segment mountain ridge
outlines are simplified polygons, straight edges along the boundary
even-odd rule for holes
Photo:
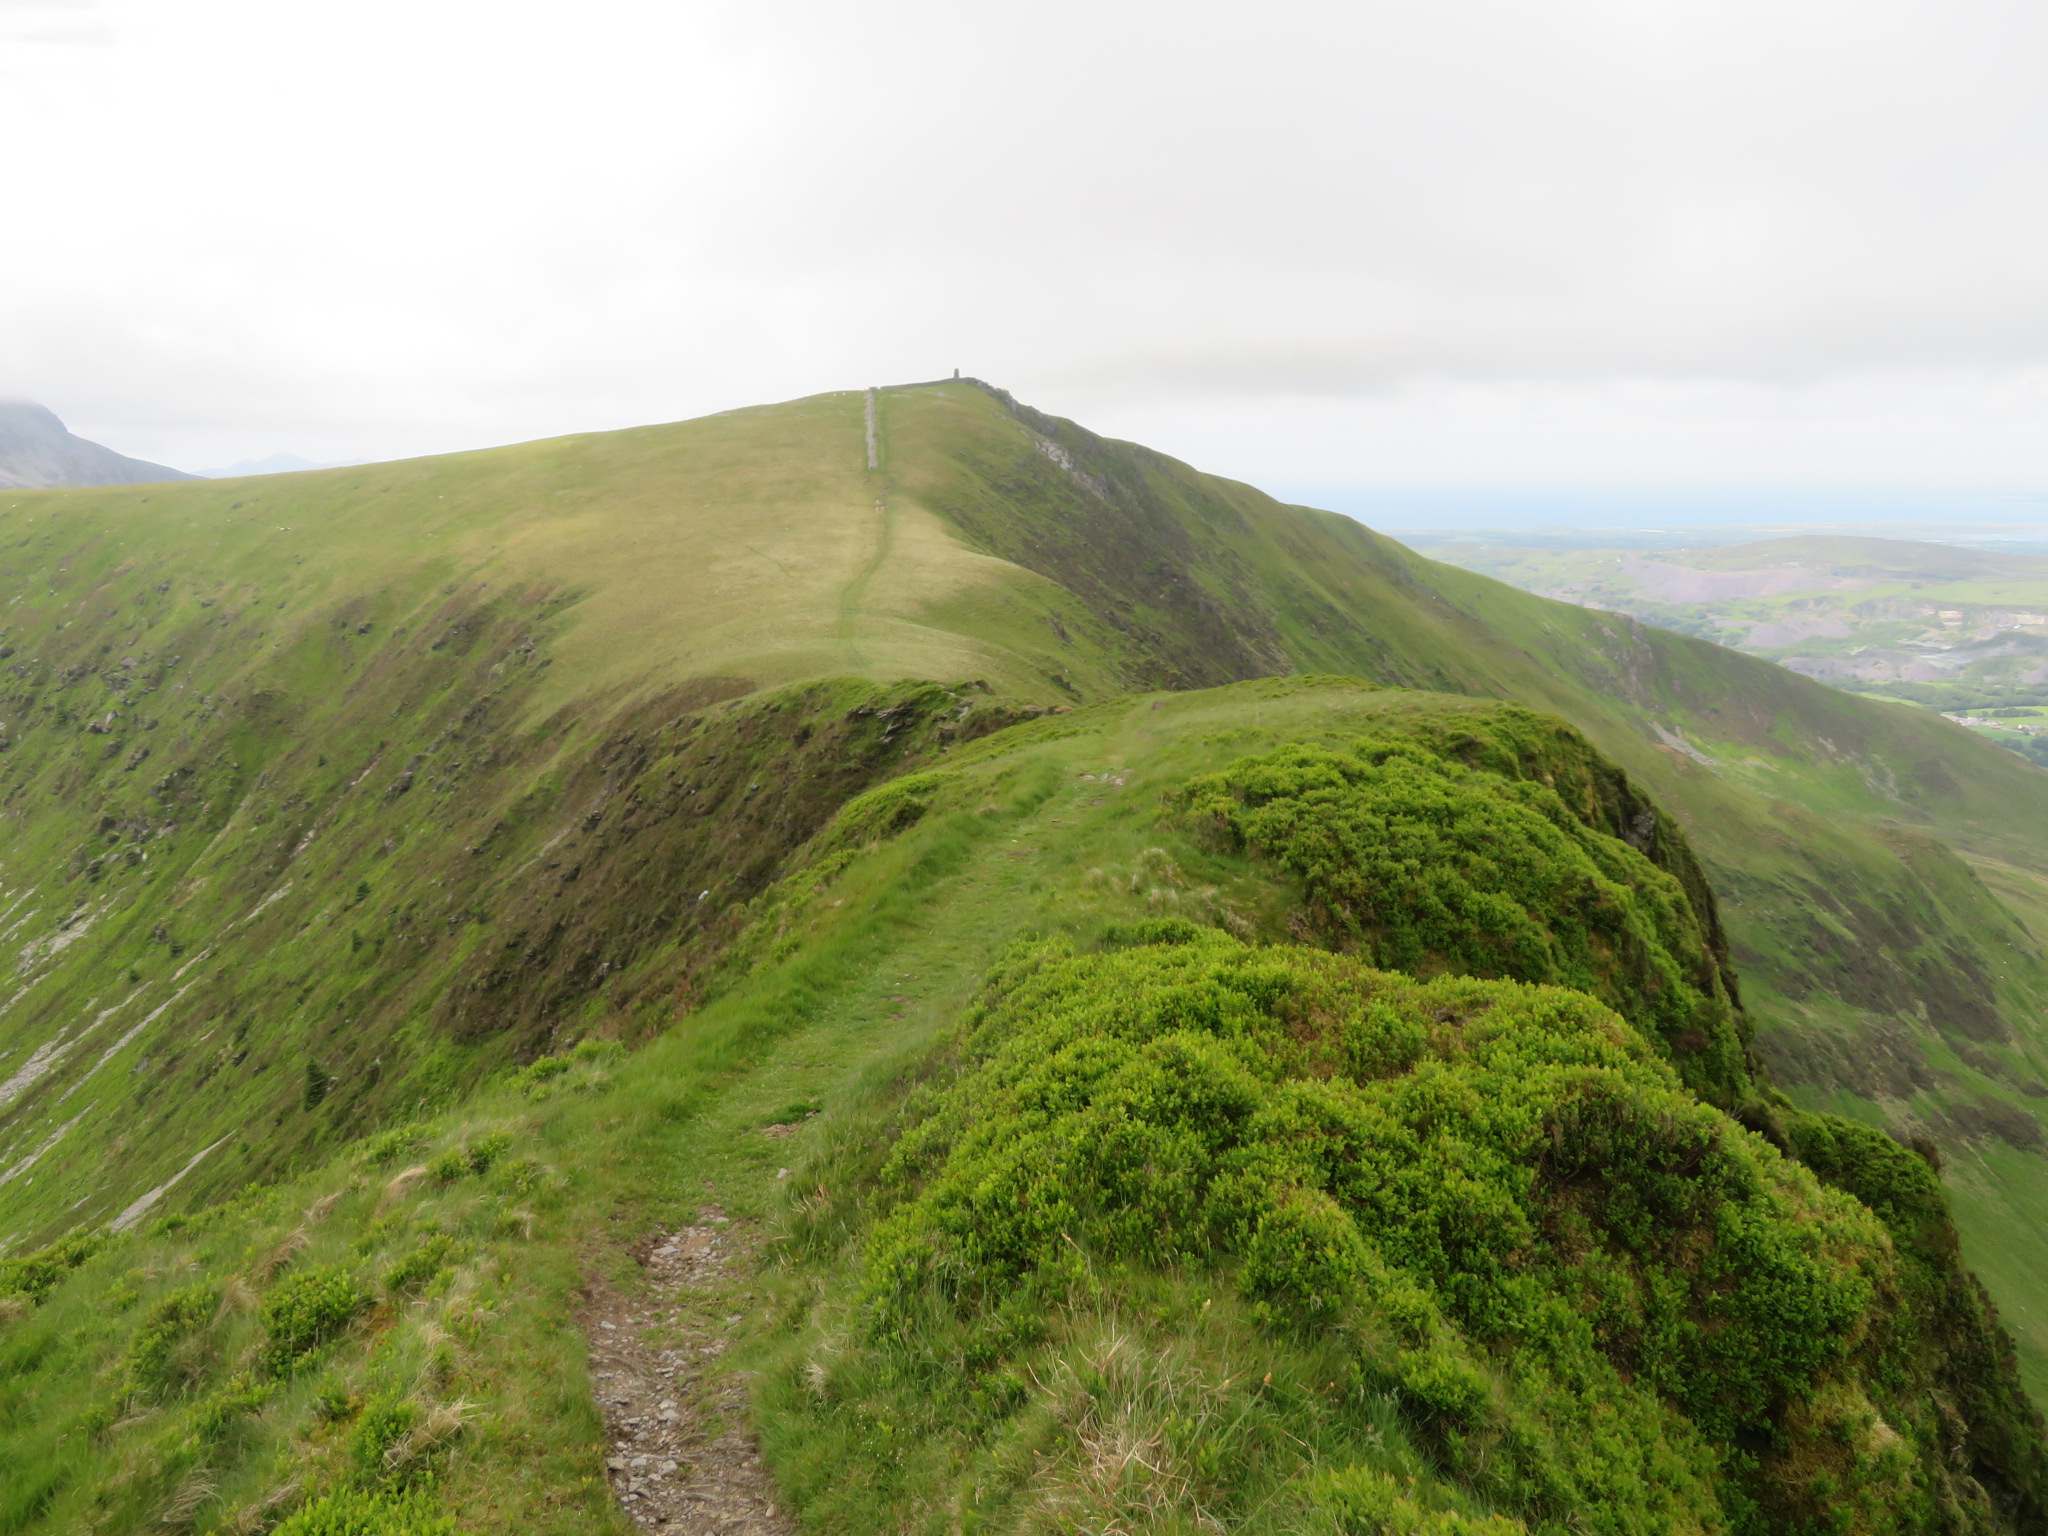
[[[199,478],[181,471],[126,456],[71,434],[52,411],[30,402],[0,400],[0,490],[155,483]]]
[[[0,770],[19,796],[38,750],[21,723],[41,717],[90,748],[72,773],[110,782],[91,819],[154,828],[207,781],[229,826],[267,816],[264,777],[306,773],[295,732],[339,744],[334,688],[412,714],[415,687],[439,700],[404,747],[384,727],[363,738],[351,777],[443,793],[524,747],[464,758],[459,742],[506,731],[642,738],[626,721],[826,675],[979,679],[1030,709],[1294,670],[1345,672],[1406,686],[1519,700],[1561,712],[1666,799],[1724,865],[1749,985],[1787,998],[1763,1030],[1765,1046],[1802,1013],[1823,1042],[1885,1003],[1907,1037],[2022,1053],[1998,1072],[2027,1074],[2026,1016],[2043,968],[1950,848],[2023,872],[2048,869],[2048,806],[2029,793],[2035,771],[1935,720],[1897,715],[1703,643],[1520,595],[1427,561],[1337,515],[1285,510],[1255,493],[1048,418],[1025,419],[983,386],[950,383],[881,394],[888,455],[871,491],[861,460],[862,396],[851,393],[683,425],[292,477],[259,491],[178,488],[201,518],[198,546],[157,496],[124,512],[150,562],[185,561],[197,577],[165,594],[122,568],[121,537],[51,510],[42,537],[75,539],[46,623],[126,588],[127,653],[73,630],[27,645],[30,612],[9,627],[13,748]],[[200,755],[174,770],[153,700],[182,692],[196,662],[214,679],[174,733]],[[764,457],[779,468],[760,503],[729,502]],[[580,724],[545,725],[570,698],[609,700]],[[1005,527],[1003,509],[1033,508],[1031,527]],[[139,751],[158,778],[118,768]],[[227,753],[286,756],[230,768]],[[1978,1097],[2002,1100],[1996,1072]]]
[[[1834,1186],[1883,1203],[1869,1166],[1909,1182],[1931,1284],[1979,1318],[1927,1160],[1946,1161],[1965,1254],[2008,1306],[2029,1381],[2041,1381],[2036,1241],[2007,1214],[2048,1188],[2038,1110],[2048,976],[2028,884],[2048,876],[2048,815],[2038,770],[1941,722],[1858,700],[1701,641],[1537,598],[1427,560],[1337,515],[1292,507],[959,380],[876,391],[879,467],[867,469],[864,392],[848,391],[682,423],[248,483],[0,496],[0,568],[23,593],[0,624],[0,934],[18,979],[0,1014],[0,1224],[10,1252],[125,1222],[129,1236],[79,1258],[82,1287],[173,1258],[188,1217],[211,1223],[207,1266],[288,1238],[289,1198],[347,1212],[331,1240],[304,1222],[325,1274],[397,1241],[379,1213],[396,1203],[507,1273],[529,1274],[518,1232],[544,1231],[547,1275],[614,1261],[599,1210],[625,1224],[689,1221],[706,1184],[757,1218],[773,1210],[777,1152],[830,1093],[850,1107],[801,1176],[861,1201],[863,1087],[920,1080],[1014,937],[1146,915],[1342,950],[1303,888],[1162,818],[1160,795],[1253,749],[1353,752],[1391,721],[1452,785],[1500,780],[1516,816],[1565,792],[1633,809],[1602,825],[1601,859],[1657,861],[1735,964],[1755,1044],[1791,1097],[1755,1090],[1744,1050],[1695,1086],[1736,1137],[1827,1163],[1811,1125],[1842,1125]],[[1989,1419],[2030,1444],[1995,1322],[1967,1322]],[[639,1107],[601,1122],[546,1108],[556,1079]],[[464,1345],[461,1369],[503,1387],[517,1367]],[[387,1390],[438,1413],[449,1394],[425,1378]],[[598,1507],[549,1485],[567,1530]],[[312,1388],[284,1387],[275,1423],[310,1409]],[[298,1249],[240,1283],[267,1294]],[[544,1173],[493,1174],[509,1147]],[[1525,727],[1504,700],[1572,723]],[[390,1316],[442,1316],[428,1295]]]

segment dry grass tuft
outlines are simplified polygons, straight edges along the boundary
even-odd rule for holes
[[[1035,1478],[1030,1527],[1049,1531],[1085,1530],[1105,1536],[1124,1536],[1159,1527],[1223,1529],[1218,1517],[1206,1506],[1185,1452],[1229,1428],[1224,1421],[1223,1388],[1210,1382],[1188,1362],[1170,1354],[1148,1355],[1120,1333],[1110,1333],[1081,1357],[1081,1369],[1066,1361],[1046,1386],[1053,1416],[1066,1432],[1064,1452],[1050,1458]]]
[[[222,1285],[220,1309],[221,1315],[246,1314],[254,1312],[260,1302],[255,1291],[246,1279],[239,1275],[233,1275]]]
[[[466,1400],[437,1404],[420,1423],[393,1442],[386,1450],[383,1459],[388,1472],[395,1475],[446,1447],[461,1435],[476,1416],[479,1406]]]
[[[205,1472],[196,1472],[185,1480],[161,1512],[160,1523],[169,1527],[183,1527],[193,1524],[202,1508],[216,1497],[218,1487]]]
[[[310,1226],[325,1218],[349,1191],[344,1188],[332,1192],[313,1203],[304,1213],[303,1221]]]
[[[428,1175],[429,1169],[427,1164],[417,1164],[402,1171],[387,1182],[373,1216],[382,1215],[390,1205],[406,1198],[417,1183]]]
[[[274,1489],[260,1500],[237,1508],[223,1517],[217,1528],[228,1536],[257,1536],[272,1529],[303,1497],[304,1489],[301,1479],[293,1478]]]
[[[261,1282],[268,1283],[289,1266],[296,1257],[310,1246],[310,1235],[304,1226],[299,1226],[278,1243],[257,1265],[256,1272]]]

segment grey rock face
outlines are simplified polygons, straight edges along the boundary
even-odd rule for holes
[[[134,484],[198,478],[177,470],[129,457],[71,434],[53,412],[34,403],[0,401],[0,489],[36,489],[52,487]]]

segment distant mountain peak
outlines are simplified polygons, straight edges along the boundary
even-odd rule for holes
[[[291,473],[337,467],[336,464],[312,461],[288,452],[278,452],[261,459],[244,460],[225,467],[203,469],[197,472],[200,477],[212,479]]]
[[[0,490],[149,483],[197,478],[182,471],[124,455],[71,434],[54,412],[34,402],[0,400]]]

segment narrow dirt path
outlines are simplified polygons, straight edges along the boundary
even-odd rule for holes
[[[875,576],[887,562],[892,551],[894,534],[892,509],[889,504],[889,483],[885,479],[873,501],[876,531],[876,541],[872,555],[842,588],[839,599],[839,637],[846,650],[850,665],[860,669],[868,663],[855,638],[865,596]],[[866,394],[865,419],[868,470],[878,470],[879,435],[878,391],[871,388]]]
[[[775,1503],[774,1489],[748,1428],[745,1379],[717,1368],[751,1295],[746,1287],[759,1234],[708,1206],[695,1224],[656,1240],[641,1256],[650,1280],[645,1292],[632,1296],[597,1287],[582,1320],[591,1346],[592,1381],[607,1425],[607,1471],[620,1505],[642,1529],[670,1536],[795,1536],[797,1526]]]

